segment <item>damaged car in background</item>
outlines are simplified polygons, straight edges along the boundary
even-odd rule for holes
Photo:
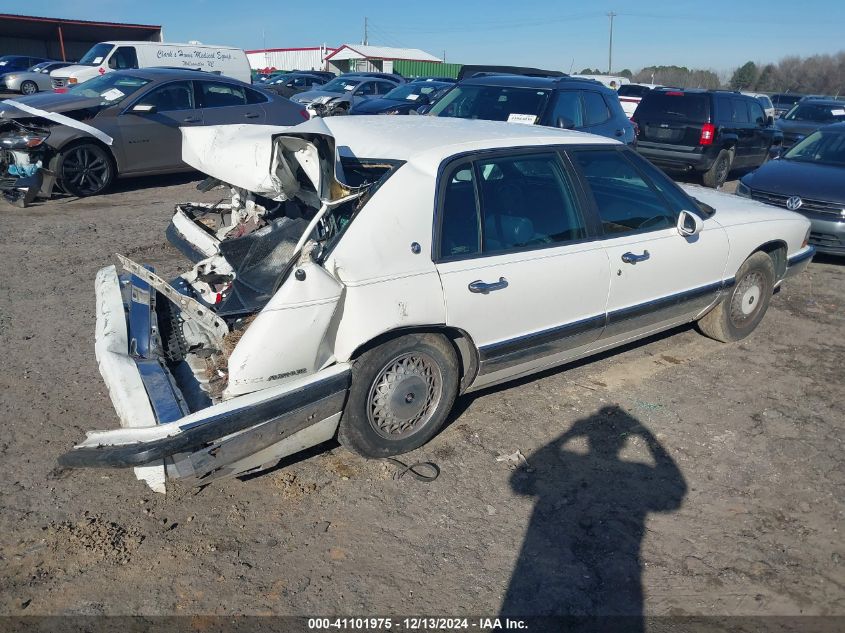
[[[0,188],[7,200],[21,206],[30,205],[37,197],[50,198],[56,187],[70,195],[81,197],[95,195],[105,191],[117,177],[185,172],[192,169],[181,159],[182,127],[235,123],[293,125],[309,118],[303,108],[280,96],[262,92],[236,80],[191,70],[165,69],[144,69],[109,73],[71,87],[64,93],[43,93],[0,102]]]
[[[349,73],[340,76],[321,86],[317,86],[313,89],[293,96],[294,101],[305,106],[311,116],[319,116],[324,117],[348,114],[351,108],[369,100],[383,97],[405,81],[399,77],[387,74],[372,76],[374,75]]]
[[[168,477],[196,485],[272,467],[282,458],[336,437],[347,449],[367,457],[387,457],[420,448],[444,425],[457,395],[546,369],[694,320],[707,336],[733,342],[751,334],[763,317],[775,287],[807,266],[815,250],[807,244],[809,222],[799,214],[713,191],[692,188],[695,199],[625,145],[603,137],[536,126],[422,117],[320,117],[284,130],[185,129],[184,159],[234,192],[219,226],[213,209],[189,210],[179,228],[188,242],[201,232],[210,237],[208,255],[169,283],[151,268],[118,256],[126,276],[110,265],[97,273],[95,352],[122,428],[96,431],[59,459],[65,467],[135,467],[137,476],[161,492]]]

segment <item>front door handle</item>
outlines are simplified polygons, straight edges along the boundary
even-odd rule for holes
[[[251,113],[248,113],[244,114],[244,118],[250,119],[257,118],[261,115],[258,114],[249,112]]]
[[[615,132],[615,136],[620,137],[624,135],[624,130],[622,129],[617,129]]]
[[[190,116],[183,119],[183,122],[188,123],[196,123],[200,122],[200,118]]]
[[[649,250],[644,250],[642,254],[639,255],[629,252],[624,253],[621,257],[622,261],[626,263],[632,264],[636,264],[638,262],[647,261],[650,257]]]
[[[492,291],[500,290],[508,287],[508,282],[504,277],[500,277],[497,282],[490,283],[486,283],[480,280],[473,281],[468,286],[469,291],[475,293],[487,294]]]

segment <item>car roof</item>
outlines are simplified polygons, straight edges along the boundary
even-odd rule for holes
[[[200,79],[222,80],[237,83],[245,83],[236,79],[226,76],[189,68],[147,67],[146,68],[114,71],[115,72],[150,80],[173,78]]]
[[[831,98],[809,98],[802,101],[801,104],[814,105],[818,105],[834,107],[843,107],[843,101],[838,100]]]
[[[569,87],[600,88],[606,90],[611,90],[596,80],[566,76],[560,77],[539,77],[523,75],[491,74],[463,79],[458,85],[474,85],[533,88],[549,90],[564,86]]]
[[[317,118],[286,130],[291,133],[326,133],[326,127],[334,139],[340,155],[351,157],[414,162],[435,170],[443,160],[464,152],[511,147],[542,147],[552,145],[581,144],[596,144],[619,145],[619,141],[596,135],[541,126],[492,121],[422,116],[363,116]]]

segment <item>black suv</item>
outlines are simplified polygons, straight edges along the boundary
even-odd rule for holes
[[[767,160],[773,146],[779,146],[783,139],[782,133],[774,127],[772,118],[766,116],[758,99],[735,92],[723,91],[664,89],[654,89],[644,96],[632,118],[638,127],[638,151],[652,162],[668,170],[693,171],[700,173],[706,186],[715,188],[722,185],[733,168],[755,168]]]
[[[597,81],[566,76],[556,77],[540,77],[516,75],[494,75],[490,74],[463,80],[442,97],[428,112],[433,116],[490,120],[542,125],[583,131],[617,139],[628,144],[635,144],[636,138],[633,126],[624,113],[615,92]]]

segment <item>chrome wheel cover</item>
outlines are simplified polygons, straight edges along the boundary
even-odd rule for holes
[[[765,282],[764,276],[760,272],[754,271],[742,278],[735,288],[732,295],[730,307],[730,317],[732,322],[736,325],[742,325],[757,314],[762,299]]]
[[[377,375],[370,389],[367,401],[367,411],[368,421],[378,435],[393,440],[403,439],[418,431],[430,421],[438,407],[442,396],[443,384],[442,374],[438,365],[430,355],[417,351],[405,353],[395,358],[385,365]]]

